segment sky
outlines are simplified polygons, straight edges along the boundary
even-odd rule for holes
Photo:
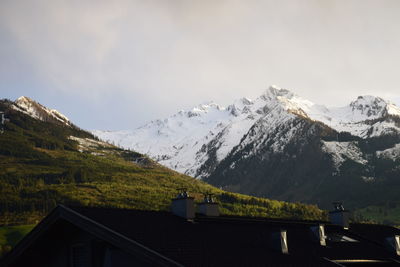
[[[242,97],[255,98],[272,84],[285,88],[316,103],[332,106],[345,106],[360,95],[377,95],[400,105],[400,15],[400,1],[376,0],[272,0],[191,0],[104,0],[88,1],[65,0],[1,0],[0,5],[0,98],[15,99],[23,95],[32,98],[45,106],[59,110],[74,123],[84,129],[118,130],[136,128],[151,120],[166,117],[182,109],[188,109],[210,100],[225,106]]]

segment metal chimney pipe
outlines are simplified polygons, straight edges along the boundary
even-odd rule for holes
[[[334,207],[334,210],[329,212],[329,214],[330,222],[333,224],[342,226],[344,229],[348,229],[349,228],[350,212],[350,211],[344,209],[343,204],[340,202],[335,202],[333,203]]]
[[[203,202],[198,204],[198,212],[206,216],[218,216],[220,215],[219,208],[219,204],[213,200],[212,194],[206,193],[205,195],[204,193],[204,198]]]

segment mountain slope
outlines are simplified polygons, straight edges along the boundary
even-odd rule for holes
[[[221,211],[227,214],[241,214],[278,217],[319,218],[324,216],[323,212],[314,206],[270,200],[229,193],[200,181],[165,168],[139,153],[122,149],[96,139],[92,134],[82,130],[70,123],[56,119],[52,120],[14,108],[19,103],[0,99],[0,111],[4,112],[9,121],[4,125],[4,133],[0,135],[0,224],[35,223],[58,203],[81,205],[162,210],[169,209],[170,199],[175,196],[177,188],[187,188],[198,201],[204,192],[212,192],[221,203]],[[32,106],[40,105],[32,100]]]
[[[400,185],[395,177],[399,175],[400,117],[400,109],[393,104],[378,97],[368,96],[361,96],[347,106],[338,108],[328,108],[304,99],[285,89],[271,87],[255,100],[242,99],[225,108],[214,103],[198,107],[190,111],[182,111],[163,120],[154,121],[133,131],[117,132],[94,131],[94,134],[105,140],[109,140],[127,148],[131,148],[148,155],[162,164],[183,173],[200,178],[214,185],[231,191],[286,200],[316,203],[327,208],[333,200],[343,200],[350,208],[359,208],[394,201],[400,201],[394,186]]]
[[[400,108],[389,102],[377,97],[367,96],[360,97],[349,105],[341,108],[328,108],[313,103],[298,96],[287,90],[275,87],[271,87],[254,101],[244,98],[225,108],[213,103],[201,105],[189,111],[181,111],[165,119],[153,121],[135,130],[114,132],[95,130],[94,134],[104,140],[110,141],[123,147],[135,150],[148,155],[163,165],[189,175],[201,178],[209,176],[219,162],[224,159],[256,123],[260,119],[267,117],[283,120],[292,115],[298,118],[307,118],[315,122],[323,123],[338,132],[348,132],[352,135],[364,138],[369,138],[400,133],[400,128],[396,120],[400,115]]]
[[[71,123],[67,117],[56,110],[53,109],[51,110],[29,98],[24,96],[22,96],[15,101],[11,106],[11,108],[26,114],[36,119],[47,122],[51,122],[71,126]]]

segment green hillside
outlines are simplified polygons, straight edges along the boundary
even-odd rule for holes
[[[14,245],[19,241],[28,233],[31,231],[34,226],[35,225],[20,225],[16,226],[6,226],[0,227],[0,258],[8,252],[9,252]]]
[[[64,125],[60,123],[40,121],[11,108],[12,102],[3,99],[0,103],[0,110],[5,112],[10,121],[6,123],[4,133],[0,135],[0,225],[35,224],[59,203],[79,205],[161,210],[168,210],[171,198],[175,196],[178,188],[186,188],[200,202],[203,192],[213,193],[221,204],[221,211],[225,214],[312,219],[325,218],[326,214],[315,206],[296,203],[288,203],[226,192],[200,181],[165,168],[138,153],[121,149],[98,140],[89,133],[78,128]]]

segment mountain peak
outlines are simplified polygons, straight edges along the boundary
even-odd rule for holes
[[[201,104],[197,106],[192,109],[193,112],[206,112],[211,109],[223,110],[224,108],[219,105],[216,103],[212,101],[211,101],[209,102],[208,102]]]
[[[356,100],[350,103],[350,106],[353,112],[353,113],[357,114],[361,116],[365,116],[368,118],[375,118],[383,116],[387,114],[388,110],[388,105],[390,104],[394,106],[394,105],[383,99],[382,98],[369,95],[366,95],[362,96],[358,96]]]
[[[259,97],[265,100],[269,100],[278,98],[279,97],[291,98],[295,95],[290,90],[281,88],[275,85],[271,85],[268,89],[266,89],[262,95]]]
[[[233,116],[238,116],[242,113],[247,113],[250,111],[249,108],[253,103],[253,102],[251,99],[247,98],[243,97],[245,98],[241,98],[234,101],[234,103],[228,106],[227,109]]]
[[[67,117],[56,110],[52,109],[52,110],[35,101],[30,98],[25,96],[20,96],[14,103],[13,108],[34,118],[39,120],[52,122],[56,122],[71,126],[71,123]]]
[[[369,106],[376,106],[377,104],[381,104],[384,105],[388,102],[383,99],[382,98],[370,95],[364,95],[362,96],[358,96],[357,99],[349,104],[352,106],[358,105]]]
[[[34,101],[28,97],[24,96],[19,97],[15,102],[17,103],[28,102],[36,102]]]
[[[186,113],[188,117],[195,117],[202,116],[202,114],[206,114],[212,112],[217,112],[225,110],[225,108],[219,105],[212,101],[211,101],[199,105],[186,112],[181,112],[181,114],[182,114]]]

